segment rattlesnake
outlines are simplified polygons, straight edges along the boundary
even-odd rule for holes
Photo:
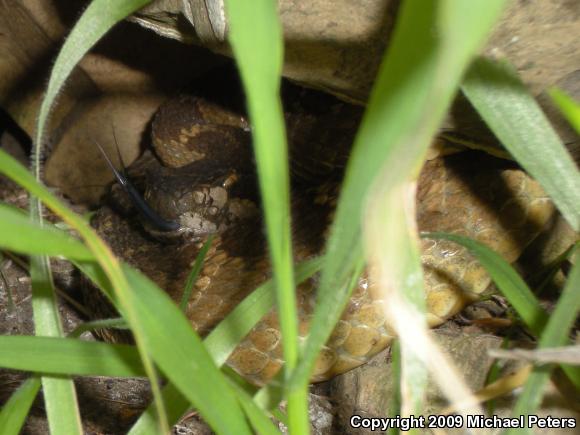
[[[161,106],[152,124],[152,140],[156,154],[148,153],[131,168],[137,185],[144,189],[147,202],[166,220],[179,223],[180,229],[169,235],[138,219],[134,209],[119,194],[113,206],[104,206],[95,215],[92,224],[118,255],[141,270],[178,301],[195,258],[210,232],[215,234],[185,313],[199,334],[206,334],[251,291],[271,276],[253,167],[249,127],[243,117],[199,98],[179,97]],[[541,230],[553,211],[551,203],[538,184],[511,163],[497,160],[478,151],[428,160],[425,164],[418,183],[417,217],[420,230],[460,233],[481,241],[511,261],[516,260],[523,248]],[[323,248],[329,221],[334,210],[341,175],[362,111],[334,100],[324,108],[318,100],[305,98],[304,102],[289,104],[286,115],[292,163],[292,214],[293,250],[296,262],[319,255]],[[311,380],[321,381],[362,364],[389,344],[393,336],[378,304],[369,296],[372,283],[363,273],[339,322],[319,358]],[[426,240],[422,242],[429,322],[432,326],[442,323],[485,289],[491,280],[469,252],[449,242]],[[283,363],[277,316],[274,310],[254,327],[229,358],[228,364],[252,382],[262,385],[277,372]],[[314,277],[297,287],[300,337],[306,336],[318,278]],[[100,315],[109,311],[99,302]],[[94,301],[96,289],[87,292]]]

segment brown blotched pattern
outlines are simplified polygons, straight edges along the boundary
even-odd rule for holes
[[[215,238],[187,306],[186,315],[200,334],[206,334],[248,294],[271,275],[253,175],[242,172],[252,164],[247,126],[241,118],[198,99],[180,98],[160,110],[153,124],[153,140],[157,153],[164,165],[194,172],[201,168],[200,161],[209,158],[212,163],[208,166],[220,174],[217,181],[232,202],[224,212],[227,217],[219,227],[221,232]],[[475,238],[497,251],[509,261],[514,261],[550,218],[553,208],[539,185],[522,172],[480,153],[464,153],[426,162],[420,177],[417,198],[417,218],[420,231],[446,231]],[[148,275],[176,301],[180,299],[187,276],[204,241],[183,238],[161,242],[146,232],[134,216],[128,218],[110,208],[103,208],[97,214],[93,223],[115,252]],[[394,339],[378,302],[372,299],[372,283],[363,275],[337,326],[318,359],[312,381],[321,381],[362,364],[386,347]],[[489,285],[489,277],[473,257],[462,248],[449,242],[423,240],[423,259],[430,325],[440,324],[472,300]],[[305,182],[293,183],[292,202],[293,239],[295,260],[299,261],[318,255],[323,247],[329,222],[336,203],[339,176],[327,170],[319,186],[304,186]],[[230,356],[228,364],[253,383],[263,384],[273,377],[283,364],[281,338],[276,312],[272,311],[261,320]],[[317,277],[313,277],[298,287],[301,338],[306,337],[313,308]],[[298,158],[296,150],[308,150],[307,144],[295,142],[312,134],[290,134],[294,158]],[[302,122],[295,115],[286,115],[292,124],[321,129],[312,115]],[[214,169],[232,159],[233,168],[225,183],[223,173]],[[305,165],[294,165],[308,174],[310,182],[314,159],[310,157]],[[169,204],[178,201],[170,198],[157,204]],[[337,150],[332,156],[342,155],[343,150]],[[98,301],[96,310],[102,309],[103,304]]]

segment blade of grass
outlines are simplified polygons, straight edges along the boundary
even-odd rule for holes
[[[157,363],[166,375],[199,410],[204,417],[216,430],[228,433],[235,427],[235,433],[252,433],[246,421],[239,411],[239,405],[235,403],[235,397],[225,378],[220,374],[199,337],[194,333],[188,320],[179,313],[178,309],[166,294],[158,291],[152,282],[138,272],[125,266],[125,272],[134,288],[139,288],[140,296],[136,308],[143,318],[156,317],[156,322],[144,322],[144,327],[147,333],[146,337],[155,356]],[[165,336],[162,325],[172,325],[171,332],[174,338],[170,340]],[[196,375],[200,377],[199,382],[191,382],[190,378]],[[207,403],[213,403],[214,409],[208,409]],[[225,408],[228,412],[224,413]]]
[[[269,384],[259,390],[254,396],[254,400],[261,408],[269,410],[272,412],[279,406],[280,402],[284,399],[283,394],[283,378],[282,373],[278,373],[269,383]]]
[[[71,332],[68,335],[69,338],[79,338],[84,332],[97,330],[98,329],[114,328],[121,329],[128,329],[128,326],[126,322],[123,318],[111,318],[113,319],[94,320],[96,321],[87,322],[82,324],[77,327]]]
[[[240,402],[257,433],[279,433],[271,430],[272,426],[270,420],[266,418],[266,414],[254,403],[246,391],[232,382],[232,388],[235,390]],[[161,390],[165,402],[169,405],[167,407],[169,422],[174,425],[190,408],[189,402],[174,385],[170,383]],[[156,435],[158,426],[153,407],[150,405],[133,426],[127,435]],[[273,299],[270,308],[273,306]]]
[[[578,290],[580,287],[580,264],[575,264],[571,271],[566,284],[557,305],[548,322],[540,338],[538,345],[540,349],[545,348],[562,346],[568,342],[568,334],[578,316],[580,309],[580,297],[578,297]],[[513,412],[513,416],[526,415],[531,415],[535,413],[542,400],[545,386],[549,378],[554,365],[550,364],[547,365],[535,367],[524,387],[524,389],[515,406]],[[525,428],[524,433],[531,433],[530,428]],[[507,434],[516,433],[512,430],[508,430]]]
[[[204,340],[204,344],[215,362],[219,366],[223,365],[228,357],[238,344],[261,318],[271,310],[275,303],[272,279],[268,281],[260,286],[249,295],[223,320],[218,325]],[[172,423],[189,408],[189,404],[180,393],[176,393],[176,387],[170,384],[163,388],[162,394],[168,397],[165,401],[168,405],[168,411],[171,415],[168,420]],[[132,428],[130,435],[140,435],[149,434],[154,435],[156,426],[153,408],[150,406],[142,415]],[[297,265],[295,281],[300,284],[319,270],[322,264],[322,258],[313,258]],[[263,402],[259,402],[262,408]]]
[[[504,1],[449,2],[406,1],[403,5],[388,52],[380,68],[367,110],[357,137],[348,166],[335,219],[327,247],[327,261],[323,269],[317,304],[311,324],[311,331],[301,362],[291,382],[299,388],[307,383],[319,348],[327,339],[340,313],[332,307],[341,307],[349,295],[344,286],[362,254],[361,236],[362,216],[370,186],[389,160],[394,165],[401,183],[416,175],[427,147],[429,138],[435,131],[449,104],[468,61],[482,43],[503,5]],[[419,270],[416,260],[412,268]]]
[[[27,215],[20,213],[9,207],[0,204],[0,220],[2,223],[2,230],[0,233],[0,247],[19,253],[30,254],[43,254],[51,256],[62,256],[79,260],[90,260],[94,259],[93,254],[81,243],[70,235],[51,226],[42,226],[37,223],[33,223]]]
[[[252,126],[253,142],[262,201],[265,218],[270,257],[272,261],[280,326],[283,338],[283,345],[285,381],[288,381],[298,361],[299,352],[298,341],[298,321],[296,309],[295,287],[293,279],[293,267],[290,225],[289,179],[288,156],[283,115],[279,93],[283,54],[282,33],[275,2],[271,0],[253,1],[251,7],[244,0],[227,0],[225,4],[230,30],[228,37],[235,56],[246,93]],[[306,385],[302,385],[299,391],[294,387],[287,396],[290,433],[308,433]]]
[[[133,346],[91,342],[68,338],[24,336],[0,336],[0,347],[4,350],[0,355],[0,366],[11,369],[61,375],[67,374],[124,377],[144,377],[145,373],[137,351]],[[62,357],[66,354],[66,359]]]
[[[535,294],[539,296],[548,286],[552,281],[554,277],[561,268],[563,263],[569,260],[570,257],[574,250],[580,247],[580,241],[575,242],[577,243],[571,245],[562,253],[548,264],[530,276],[528,281],[532,283],[537,283]]]
[[[498,254],[484,245],[474,240],[461,236],[444,233],[425,233],[421,237],[434,238],[439,238],[452,241],[466,247],[478,260],[485,268],[498,288],[514,308],[529,329],[537,336],[544,334],[547,323],[552,317],[545,312],[528,286],[512,267]],[[567,376],[580,389],[580,368],[564,365],[562,367]],[[576,306],[571,303],[571,307]]]
[[[161,393],[165,404],[166,402],[168,423],[175,425],[181,417],[190,407],[189,401],[173,383],[169,383],[168,385],[164,386]],[[128,433],[128,435],[156,435],[159,425],[155,412],[154,405],[150,405],[141,415]]]
[[[160,416],[164,415],[163,407],[158,398],[159,394],[155,395],[159,389],[151,360],[139,344],[143,342],[139,321],[134,315],[130,299],[132,295],[127,289],[128,285],[120,269],[116,259],[105,244],[97,236],[84,220],[69,210],[48,192],[46,188],[40,184],[12,157],[0,150],[0,171],[25,188],[31,193],[31,215],[33,221],[41,218],[40,205],[34,198],[40,198],[57,214],[83,237],[88,247],[107,272],[122,303],[127,319],[133,328],[135,338],[150,379],[153,379],[152,387]],[[37,335],[52,336],[63,336],[48,258],[44,256],[30,256],[30,271],[33,293],[32,304]],[[80,434],[82,430],[74,386],[71,380],[66,377],[52,378],[43,376],[42,381],[49,426],[53,433]],[[160,418],[161,425],[167,426],[165,418]]]
[[[489,370],[485,381],[484,385],[487,386],[497,381],[501,374],[501,366],[499,360],[495,360]],[[489,400],[486,407],[488,415],[493,415],[496,404],[496,400]],[[510,341],[508,337],[504,337],[501,344],[500,348],[505,349],[508,345]]]
[[[448,240],[459,244],[470,250],[484,267],[498,288],[507,299],[533,333],[539,335],[543,329],[548,319],[548,317],[531,290],[510,264],[499,255],[486,246],[474,240],[461,236],[445,233],[426,233],[422,234],[422,238],[441,239]]]
[[[573,160],[539,106],[515,72],[507,63],[497,63],[480,57],[471,67],[462,85],[462,91],[501,142],[525,170],[539,182],[574,230],[580,231],[580,175]]]
[[[551,88],[549,91],[549,95],[573,128],[580,134],[580,105],[571,97],[559,88]]]
[[[528,361],[537,364],[549,364],[556,363],[561,364],[580,365],[580,344],[569,344],[563,346],[532,350],[520,348],[502,349],[492,349],[488,352],[491,357],[495,358],[520,361]]]
[[[373,208],[368,210],[364,229],[369,261],[373,268],[372,278],[376,286],[373,296],[382,301],[382,308],[399,338],[401,350],[401,414],[406,416],[422,413],[427,383],[426,359],[413,349],[419,346],[424,353],[428,348],[427,325],[425,318],[425,308],[422,273],[419,248],[414,239],[417,231],[415,221],[415,189],[413,184],[405,181],[405,173],[393,170],[376,182],[376,191],[370,194],[375,199]]]
[[[185,313],[187,306],[187,304],[191,296],[192,291],[198,275],[201,270],[206,255],[213,240],[213,235],[210,235],[204,244],[197,256],[192,270],[188,276],[185,287],[179,306],[181,310]]]
[[[120,264],[107,247],[82,218],[69,210],[36,181],[27,171],[12,158],[0,149],[0,171],[35,195],[42,199],[45,204],[73,228],[77,230],[99,262],[102,268],[91,262],[76,262],[78,266],[93,279],[97,279],[101,288],[112,289],[114,293],[109,292],[113,299],[119,301],[118,309],[130,325],[136,339],[144,366],[150,379],[152,367],[148,367],[142,352],[147,349],[153,349],[150,353],[170,378],[176,382],[208,422],[217,430],[228,432],[249,433],[249,427],[240,406],[231,395],[228,385],[204,350],[197,351],[201,347],[201,342],[177,307],[159,288],[143,277],[134,279],[136,271],[129,272],[132,277],[132,288],[129,284],[126,275],[128,269]],[[183,359],[171,359],[175,348],[189,355]],[[133,293],[136,287],[140,289],[139,298]],[[229,411],[225,413],[219,411],[222,405]],[[178,341],[184,337],[186,341]],[[167,330],[167,336],[162,335]]]
[[[79,19],[63,45],[55,62],[47,88],[46,94],[40,107],[35,142],[35,146],[40,147],[45,143],[44,136],[51,109],[55,102],[59,93],[75,66],[95,43],[117,23],[147,4],[152,0],[93,0]],[[40,179],[39,173],[40,169],[40,158],[41,152],[37,152],[33,166],[36,171],[36,178]]]
[[[271,407],[265,406],[269,404],[258,399],[259,394],[267,387],[259,388],[249,383],[243,377],[230,367],[225,364],[222,368],[222,372],[227,375],[230,381],[235,384],[235,389],[241,389],[244,393],[239,397],[249,397],[259,409],[261,409],[282,423],[287,427],[288,424],[286,415],[277,406]],[[282,385],[282,377],[283,373],[281,370],[274,378],[268,386],[270,386],[272,382],[276,382],[280,385]]]
[[[401,381],[401,355],[400,344],[398,341],[394,341],[391,347],[391,361],[392,375],[394,386],[392,398],[389,404],[388,415],[389,418],[394,418],[401,415],[401,393],[400,389]],[[391,427],[386,431],[387,435],[398,435],[399,432],[397,428]]]
[[[30,259],[30,273],[32,292],[32,308],[36,336],[63,337],[63,333],[49,261],[47,256],[32,255]],[[52,434],[82,434],[82,428],[75,387],[71,378],[67,376],[59,377],[42,376],[41,381],[43,389],[43,395],[49,428]],[[34,216],[34,208],[31,202],[31,212]],[[39,209],[38,217],[42,216]]]
[[[249,393],[236,383],[232,381],[231,384],[234,389],[235,390],[241,404],[256,433],[260,434],[277,435],[281,432],[277,429],[273,424],[269,417],[252,399]]]
[[[474,395],[474,399],[477,403],[481,403],[501,397],[511,393],[521,387],[525,384],[531,372],[531,365],[523,365],[514,372],[513,371],[506,375],[504,375],[495,381],[478,390]],[[455,412],[455,406],[447,406],[439,412],[444,415],[449,415]],[[493,412],[488,413],[493,415]]]
[[[260,286],[244,299],[206,338],[204,342],[217,365],[223,365],[231,353],[242,339],[250,332],[253,327],[273,306],[275,302],[274,293],[274,283],[270,280]],[[318,271],[321,267],[323,259],[319,257],[299,263],[296,268],[295,282],[301,283]]]
[[[31,406],[40,388],[41,384],[40,378],[33,377],[26,380],[10,398],[4,405],[0,411],[0,433],[4,435],[18,435],[21,431]]]
[[[41,180],[41,164],[42,148],[45,142],[45,131],[51,109],[61,88],[75,66],[85,53],[116,23],[146,4],[149,0],[93,0],[83,14],[66,40],[55,62],[39,112],[31,164],[36,180]],[[62,335],[58,321],[58,312],[55,301],[49,262],[47,257],[31,257],[30,265],[31,277],[33,281],[33,309],[37,332],[43,335]],[[44,395],[51,432],[73,434],[82,432],[72,381],[65,379],[43,379]],[[152,384],[153,395],[159,412],[162,432],[170,430],[165,423],[163,404],[159,400],[159,388],[151,360],[141,345],[142,341],[138,320],[134,318],[128,297],[123,290],[126,286],[126,282],[110,253],[107,263],[107,248],[97,242],[93,246],[93,252],[101,251],[104,269],[110,274],[114,287],[120,294],[120,298],[127,308],[128,321],[134,328],[134,335]],[[30,201],[30,213],[34,221],[42,222],[41,204],[39,199],[31,194]],[[58,390],[53,394],[53,386]]]
[[[193,330],[189,322],[174,302],[151,281],[139,272],[123,263],[123,271],[133,289],[139,289],[139,298],[134,299],[134,310],[142,321],[146,347],[150,349],[156,363],[166,376],[197,409],[205,420],[218,432],[229,433],[233,430],[237,433],[251,433],[240,406],[229,384],[216,367],[201,340]],[[107,294],[111,295],[111,287],[100,269],[94,263],[79,263],[78,268]]]

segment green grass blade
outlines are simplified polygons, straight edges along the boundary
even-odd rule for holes
[[[299,354],[298,339],[298,323],[294,281],[290,224],[289,177],[288,157],[284,121],[279,93],[283,54],[282,31],[276,9],[276,2],[272,0],[256,0],[250,5],[244,0],[227,0],[225,4],[230,30],[228,37],[234,53],[246,93],[252,127],[253,143],[266,226],[270,257],[272,261],[280,325],[283,338],[283,344],[285,381],[288,381],[297,363]],[[297,433],[308,433],[306,388],[304,384],[299,391],[288,395],[289,431]]]
[[[568,342],[568,334],[577,318],[580,311],[580,298],[577,291],[580,287],[580,266],[577,262],[572,269],[558,303],[549,320],[540,338],[538,345],[538,349],[562,346]],[[514,416],[535,414],[542,400],[544,388],[550,376],[553,365],[535,367],[527,381],[513,411]],[[572,367],[568,366],[567,374],[570,375]],[[528,427],[525,432],[532,433]],[[578,374],[578,369],[574,368],[575,373]],[[516,432],[511,429],[508,434]]]
[[[539,335],[543,329],[548,319],[548,316],[531,290],[510,264],[506,261],[498,254],[486,246],[474,240],[461,236],[445,233],[426,233],[421,236],[427,238],[448,240],[459,244],[468,249],[478,260],[484,267],[498,288],[514,308],[518,314],[533,333]]]
[[[73,331],[68,334],[68,338],[79,338],[84,332],[93,331],[99,329],[113,328],[122,329],[127,329],[129,328],[126,321],[122,318],[112,318],[110,319],[97,320],[84,323],[75,328]]]
[[[175,387],[171,382],[162,389],[162,395],[164,403],[166,403],[167,416],[170,424],[175,424],[184,413],[191,407],[188,399],[184,397],[180,390]],[[156,435],[158,430],[159,424],[155,412],[154,406],[150,405],[142,414],[129,431],[127,435]]]
[[[272,434],[280,433],[273,429],[270,421],[266,416],[253,402],[251,397],[233,383],[231,387],[235,389],[241,405],[246,413],[257,433]],[[174,424],[190,407],[189,402],[173,384],[168,384],[163,388],[162,393],[164,401],[167,405],[168,417],[170,423]],[[156,435],[158,425],[153,407],[149,406],[129,431],[128,435]]]
[[[63,333],[49,261],[47,256],[30,256],[30,272],[32,291],[32,307],[36,336],[63,337]],[[42,376],[41,380],[44,400],[49,429],[52,434],[82,434],[82,428],[75,388],[72,379],[67,376],[61,377]]]
[[[55,63],[49,82],[47,92],[40,108],[32,158],[32,168],[37,180],[40,180],[42,147],[45,141],[44,134],[50,110],[62,86],[74,67],[91,46],[116,22],[147,2],[146,1],[130,0],[120,2],[112,0],[93,0],[67,39]],[[58,336],[62,335],[58,311],[55,300],[49,261],[46,256],[32,256],[30,262],[30,271],[33,283],[33,311],[37,335]],[[57,379],[42,378],[43,388],[50,429],[52,433],[74,434],[82,432],[74,388],[71,380],[65,378]],[[34,222],[42,222],[41,204],[32,194],[30,200],[30,213]],[[154,371],[150,366],[150,373],[154,379]],[[152,390],[158,390],[155,382]]]
[[[136,308],[144,319],[155,317],[154,322],[144,321],[144,327],[147,333],[146,338],[153,353],[156,362],[168,378],[172,381],[200,412],[208,423],[218,432],[229,433],[234,429],[237,434],[251,433],[243,414],[239,412],[239,405],[235,400],[230,387],[213,362],[209,354],[187,320],[166,294],[161,292],[146,278],[135,270],[126,267],[125,271],[134,288],[138,288],[140,295]],[[163,330],[169,326],[172,338],[167,337]],[[222,412],[226,409],[227,413]]]
[[[494,360],[489,370],[485,380],[484,385],[487,386],[497,381],[500,377],[502,373],[502,362],[499,360]],[[496,401],[497,400],[493,399],[486,402],[486,410],[488,415],[493,415],[496,405]],[[504,337],[501,344],[500,349],[506,349],[510,342],[510,340],[508,337]]]
[[[389,418],[394,418],[401,415],[401,393],[400,389],[401,381],[400,383],[401,375],[401,355],[400,344],[398,341],[394,341],[391,347],[391,360],[392,376],[394,380],[393,385],[394,385],[392,397],[389,404],[388,415]],[[386,433],[386,435],[398,435],[400,431],[396,428],[389,428]]]
[[[222,433],[252,433],[228,382],[222,375],[188,321],[175,303],[151,281],[139,272],[124,264],[123,271],[133,289],[139,289],[139,298],[134,298],[133,306],[143,328],[145,343],[156,363],[166,376],[196,408],[213,429]],[[80,263],[78,268],[111,296],[110,284],[105,280],[101,271],[92,263]],[[123,307],[117,307],[122,311]]]
[[[505,147],[525,170],[539,182],[570,224],[576,231],[580,230],[580,175],[574,162],[539,106],[511,67],[506,64],[499,64],[480,57],[472,66],[462,86],[462,90],[481,116]]]
[[[256,433],[262,435],[277,435],[281,433],[274,425],[267,414],[253,401],[251,395],[240,386],[232,381],[231,384],[236,391],[240,402]]]
[[[273,288],[273,282],[270,280],[260,286],[244,299],[207,337],[204,342],[217,365],[223,364],[237,345],[250,331],[259,320],[270,311],[275,302]],[[301,283],[318,271],[321,267],[323,259],[319,258],[311,259],[297,265],[295,280],[297,283]]]
[[[16,252],[26,254],[43,254],[51,256],[64,256],[68,258],[80,260],[90,260],[94,259],[93,254],[80,242],[65,232],[58,230],[52,226],[42,226],[37,223],[32,222],[29,216],[16,211],[11,207],[0,204],[0,220],[2,223],[2,232],[0,232],[0,247]]]
[[[578,241],[574,244],[570,245],[567,249],[546,265],[539,270],[533,273],[529,276],[528,281],[532,283],[537,283],[535,289],[536,289],[535,294],[539,296],[548,286],[552,281],[554,277],[560,270],[564,262],[568,261],[571,255],[580,245],[580,241]]]
[[[152,390],[159,414],[164,416],[164,409],[159,400],[159,388],[152,362],[143,346],[144,340],[142,336],[141,321],[135,314],[127,281],[121,270],[119,263],[110,250],[82,217],[72,212],[50,193],[47,188],[37,182],[33,176],[13,158],[0,149],[0,171],[27,190],[32,196],[41,200],[67,224],[78,232],[101,265],[113,284],[114,291],[123,306],[126,318],[131,327],[149,378],[152,380]],[[32,303],[37,331],[41,331],[41,335],[55,336],[62,335],[54,293],[48,257],[31,256],[30,270],[34,293]],[[43,378],[45,402],[51,402],[47,410],[68,409],[66,413],[48,418],[56,422],[64,424],[71,421],[75,414],[72,410],[77,409],[71,383],[59,390],[63,394],[56,399],[46,399],[51,396],[51,386],[46,386]],[[40,217],[38,204],[31,199],[31,217]],[[68,434],[80,433],[80,417],[78,430],[72,430],[72,423],[67,425]],[[56,385],[63,385],[69,381],[65,379],[55,379],[50,381]],[[61,404],[62,408],[52,406],[53,403]],[[166,421],[162,417],[161,424]],[[33,212],[36,206],[37,212]]]
[[[10,398],[4,405],[0,411],[0,433],[4,435],[17,435],[19,434],[34,400],[40,388],[41,384],[40,378],[33,377],[26,380]]]
[[[249,295],[223,320],[218,325],[204,340],[204,344],[215,363],[219,366],[223,365],[236,346],[247,334],[259,320],[271,310],[275,303],[272,279],[260,286]],[[170,384],[163,389],[162,394],[170,396],[171,400],[165,400],[168,405],[168,413],[176,418],[168,420],[172,423],[189,408],[189,404],[180,394],[176,394],[176,388]],[[297,264],[295,281],[300,284],[319,270],[322,264],[322,258],[316,258]],[[154,434],[155,422],[154,412],[151,405],[135,424],[130,435],[147,433]]]
[[[478,260],[484,267],[498,288],[514,308],[526,325],[535,335],[540,336],[546,333],[546,327],[549,318],[552,322],[552,317],[545,312],[532,292],[515,270],[498,254],[481,243],[465,237],[444,233],[425,233],[422,237],[450,240],[467,248]],[[565,373],[574,384],[580,387],[580,369],[569,366],[563,366]],[[566,309],[574,310],[575,304],[571,303],[563,307],[563,318],[567,319],[570,314]]]
[[[4,350],[0,355],[0,366],[10,369],[60,375],[66,374],[123,377],[144,377],[145,373],[137,351],[133,346],[84,341],[76,339],[48,337],[20,336],[0,336],[0,347]]]
[[[269,384],[259,390],[254,396],[253,400],[262,408],[274,412],[282,400],[284,399],[283,394],[283,380],[282,373],[278,373],[269,383]]]
[[[195,283],[203,265],[206,255],[213,240],[213,235],[210,235],[204,244],[197,256],[192,270],[188,276],[183,294],[179,306],[181,310],[185,313],[187,306],[189,300]]]
[[[95,43],[118,22],[150,2],[152,0],[93,0],[76,23],[61,49],[53,67],[45,95],[40,108],[35,141],[36,146],[41,146],[45,143],[44,136],[51,109],[67,79],[76,65]],[[35,167],[39,169],[39,162],[35,162]]]
[[[406,415],[422,413],[427,385],[427,375],[426,358],[415,352],[417,337],[409,337],[407,333],[412,333],[414,328],[421,328],[415,334],[426,334],[425,306],[422,274],[419,247],[415,240],[416,236],[414,205],[415,193],[411,183],[401,182],[401,187],[394,184],[394,179],[388,180],[384,176],[375,184],[379,186],[371,196],[377,200],[368,214],[365,224],[365,234],[369,260],[376,271],[372,277],[377,285],[374,296],[383,301],[383,309],[399,338],[401,353],[401,383],[402,399],[401,414]],[[388,173],[403,181],[404,174],[393,170]],[[413,328],[406,326],[413,323]]]
[[[558,88],[553,88],[549,90],[549,95],[573,128],[580,134],[580,105],[571,97],[563,91]]]
[[[107,247],[81,217],[73,213],[49,193],[45,187],[37,183],[27,171],[12,158],[0,150],[0,170],[39,198],[72,227],[79,232],[101,265],[102,270],[91,262],[76,262],[87,273],[92,273],[91,278],[99,279],[101,288],[112,288],[114,299],[119,301],[120,312],[130,325],[136,339],[143,364],[150,379],[157,379],[152,374],[152,367],[149,357],[144,358],[145,350],[158,359],[158,364],[169,372],[169,379],[174,372],[179,386],[185,389],[189,398],[214,428],[227,432],[249,433],[249,428],[239,405],[232,397],[223,378],[205,351],[195,352],[201,347],[201,343],[176,305],[169,300],[168,296],[148,280],[130,270],[132,285],[131,289],[126,276],[127,268],[123,268]],[[174,348],[188,355],[182,359],[172,359]],[[228,410],[227,414],[217,412],[223,404]],[[132,288],[138,288],[140,293],[137,299]],[[104,278],[103,271],[113,284],[109,287],[109,281]],[[148,306],[144,305],[145,300],[150,302]],[[160,397],[157,393],[158,409]],[[186,338],[180,342],[178,338]],[[163,331],[168,331],[166,337]]]
[[[42,147],[46,141],[44,136],[50,112],[59,92],[75,66],[88,50],[116,23],[149,2],[148,0],[93,0],[78,21],[65,42],[55,62],[49,81],[46,93],[39,111],[32,161],[32,166],[36,179],[40,181]],[[107,262],[105,254],[102,258],[104,268],[111,275],[115,290],[119,292],[121,300],[128,306],[129,323],[134,327],[135,336],[152,383],[152,388],[158,411],[163,416],[164,410],[158,398],[159,389],[152,363],[141,345],[142,341],[139,320],[134,318],[124,290],[126,283],[114,260]],[[50,390],[45,384],[44,389],[51,431],[58,433],[65,433],[72,434],[81,432],[80,424],[73,432],[71,427],[56,428],[57,424],[63,427],[73,414],[70,407],[67,412],[59,412],[60,416],[51,417],[51,410],[65,409],[74,401],[69,394],[67,402],[63,402],[64,396],[57,398],[51,398]],[[46,296],[50,290],[50,278],[48,260],[41,258],[36,261],[31,257],[31,275],[38,268],[39,278],[49,284],[43,292]],[[41,206],[37,199],[32,194],[30,204],[30,212],[34,220],[42,221]],[[92,247],[104,253],[108,250],[97,242]],[[169,429],[161,418],[162,425],[161,430],[165,432]],[[62,384],[66,380],[54,380]]]
[[[295,304],[292,277],[292,270],[289,215],[289,180],[285,134],[279,91],[282,59],[282,45],[280,24],[277,16],[274,2],[270,0],[260,0],[250,7],[244,2],[237,0],[226,1],[231,28],[230,39],[248,97],[248,106],[253,127],[254,145],[269,241],[279,302]],[[294,343],[293,355],[285,355],[287,362],[286,367],[290,369],[297,358],[297,351]],[[297,320],[293,319],[281,319],[281,323],[289,326],[289,334],[292,329],[297,330]],[[295,332],[293,341],[290,335],[285,342],[297,341]],[[255,53],[269,53],[264,56],[256,56]],[[281,315],[285,318],[283,309]]]
[[[327,261],[323,270],[317,305],[311,325],[311,331],[302,360],[293,381],[293,385],[303,385],[307,382],[319,348],[327,339],[340,313],[331,307],[341,307],[349,296],[345,285],[362,255],[361,234],[362,218],[371,185],[387,162],[391,163],[390,169],[394,169],[393,185],[399,185],[416,176],[429,142],[450,103],[462,74],[473,54],[482,43],[503,5],[504,1],[440,2],[407,1],[403,3],[387,55],[382,64],[348,166],[336,215],[327,249]],[[416,258],[413,264],[398,267],[413,266],[406,270],[420,270]]]

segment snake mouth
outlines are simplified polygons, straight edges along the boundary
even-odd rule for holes
[[[142,217],[157,231],[164,232],[177,232],[181,231],[181,226],[177,221],[165,219],[161,216],[152,208],[149,205],[135,187],[127,175],[117,146],[118,157],[122,167],[121,171],[117,170],[109,157],[100,144],[95,140],[92,141],[96,145],[114,176],[116,180],[126,193],[134,206]],[[116,137],[115,144],[117,144]],[[113,133],[114,136],[114,128]]]
[[[144,220],[157,232],[170,233],[181,233],[184,229],[180,223],[174,220],[166,219],[159,214],[147,203],[143,197],[127,179],[127,184],[123,186],[134,206],[138,211]]]
[[[228,205],[229,194],[228,190],[239,180],[235,173],[219,174],[213,174],[211,181],[195,174],[208,171],[198,171],[185,167],[172,171],[167,168],[154,174],[149,173],[150,181],[144,195],[139,192],[131,181],[124,169],[117,170],[104,150],[98,142],[93,141],[100,151],[116,180],[128,196],[133,206],[139,213],[145,230],[158,238],[168,240],[186,237],[190,240],[199,241],[210,235],[224,230],[231,217]]]

